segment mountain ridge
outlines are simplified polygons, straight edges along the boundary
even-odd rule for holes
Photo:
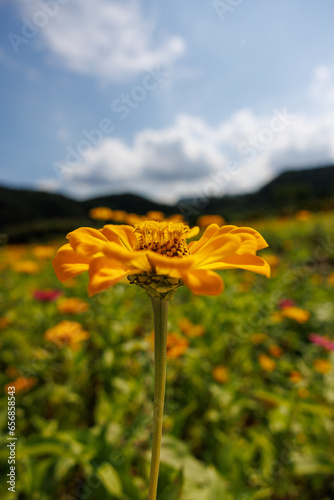
[[[180,212],[193,225],[199,215],[214,213],[222,215],[228,222],[277,215],[288,215],[300,209],[314,210],[334,209],[334,164],[320,167],[285,171],[254,193],[217,197],[208,199],[186,200],[181,200],[173,205],[161,204],[134,193],[104,195],[80,201],[69,198],[61,194],[0,186],[0,232],[8,237],[9,241],[17,242],[42,237],[49,237],[61,234],[83,225],[92,225],[92,220],[88,214],[90,209],[97,206],[106,206],[114,210],[122,210],[143,215],[150,211],[162,211],[167,216]]]

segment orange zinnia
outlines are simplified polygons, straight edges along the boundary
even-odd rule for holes
[[[196,295],[219,295],[224,287],[221,277],[213,271],[237,268],[251,271],[270,277],[270,268],[267,262],[256,255],[256,251],[268,246],[262,236],[254,229],[229,225],[220,227],[215,224],[209,225],[198,241],[193,241],[187,244],[186,240],[195,236],[199,231],[198,227],[191,229],[182,223],[146,221],[137,224],[133,227],[125,225],[107,225],[99,230],[85,227],[77,229],[66,236],[70,242],[59,249],[53,263],[56,274],[60,281],[65,281],[85,271],[89,271],[88,293],[93,295],[112,286],[123,278],[129,275],[129,281],[137,284],[154,282],[156,277],[160,277],[172,285],[179,286],[184,283]],[[156,290],[161,294],[162,286]]]
[[[292,319],[302,324],[308,321],[310,317],[310,312],[294,306],[290,306],[292,307],[284,307],[281,312],[282,315],[287,318]]]
[[[74,297],[71,298],[65,298],[60,301],[57,306],[57,308],[60,313],[71,314],[77,314],[82,313],[88,310],[90,305],[86,302],[78,298]]]
[[[100,220],[109,220],[113,219],[114,212],[108,207],[95,207],[90,210],[89,213],[90,218]]]
[[[79,347],[81,342],[88,339],[90,335],[88,331],[84,330],[81,324],[77,322],[73,321],[68,321],[64,320],[59,323],[53,327],[50,328],[45,332],[44,337],[47,340],[55,344],[59,348],[60,348],[68,344],[72,349],[77,350]]]
[[[38,381],[36,377],[27,377],[29,378],[23,377],[18,377],[17,379],[6,385],[6,392],[9,392],[7,391],[11,389],[9,388],[15,387],[15,392],[16,394],[29,391],[31,387],[33,387],[37,382]]]

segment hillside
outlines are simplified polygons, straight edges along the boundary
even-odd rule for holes
[[[226,196],[219,198],[213,198],[204,203],[201,211],[197,210],[193,199],[184,200],[174,206],[159,204],[134,194],[128,194],[104,196],[82,201],[77,201],[61,195],[36,191],[0,187],[0,232],[4,235],[8,235],[9,241],[16,242],[48,238],[65,233],[81,225],[91,225],[92,221],[88,216],[89,209],[98,206],[107,206],[115,210],[123,210],[140,214],[144,214],[152,210],[158,210],[163,212],[167,215],[180,212],[187,217],[190,223],[194,223],[198,215],[216,213],[223,215],[228,222],[245,219],[287,214],[303,209],[318,211],[324,209],[334,209],[334,166],[330,166],[301,170],[292,170],[283,173],[255,193],[235,196]],[[2,240],[7,238],[2,235]]]
[[[330,166],[308,169],[287,171],[281,174],[272,181],[254,193],[236,196],[226,196],[222,198],[217,198],[211,199],[205,208],[205,213],[219,213],[229,220],[264,217],[272,215],[285,215],[293,213],[300,209],[304,209],[314,211],[334,209],[334,166]]]

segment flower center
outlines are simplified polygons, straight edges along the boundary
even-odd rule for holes
[[[171,257],[177,256],[178,257],[189,255],[189,250],[186,241],[186,235],[189,231],[189,227],[182,223],[147,221],[136,224],[135,225],[134,233],[138,233],[138,242],[135,250],[150,250]]]

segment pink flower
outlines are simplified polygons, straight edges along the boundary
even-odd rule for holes
[[[327,350],[329,351],[333,351],[334,349],[334,341],[332,341],[326,337],[316,334],[311,334],[310,333],[309,338],[311,342],[321,346]]]
[[[295,301],[291,299],[285,298],[283,299],[281,299],[278,303],[279,308],[282,309],[289,307],[291,307],[295,306]]]
[[[55,289],[46,289],[44,290],[35,290],[33,297],[37,300],[44,302],[48,302],[55,301],[58,297],[62,295],[62,291]]]

